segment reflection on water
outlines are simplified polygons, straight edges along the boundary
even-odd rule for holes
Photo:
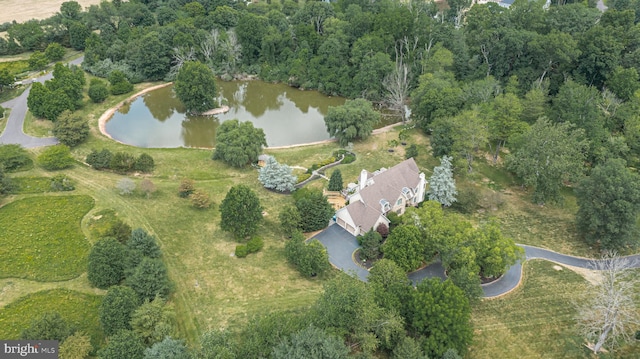
[[[329,139],[324,122],[324,118],[329,106],[342,105],[346,99],[338,97],[327,97],[315,91],[301,91],[282,84],[272,84],[259,81],[243,81],[225,82],[219,81],[219,101],[231,107],[229,112],[213,117],[193,116],[185,114],[185,109],[181,103],[174,95],[171,86],[158,89],[141,96],[128,105],[123,106],[106,124],[106,130],[113,138],[122,142],[140,147],[215,147],[215,130],[221,122],[236,118],[242,121],[250,121],[257,127],[263,129],[269,146],[280,146],[305,143]]]

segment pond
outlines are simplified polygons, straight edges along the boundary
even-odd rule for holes
[[[339,97],[328,97],[316,91],[302,91],[283,84],[273,84],[260,81],[234,81],[228,82],[218,81],[219,102],[230,107],[229,112],[213,116],[194,116],[186,114],[185,108],[173,93],[173,86],[164,87],[150,92],[121,107],[105,125],[106,132],[115,139],[124,143],[144,148],[173,147],[215,147],[215,131],[221,122],[236,118],[242,121],[251,121],[255,126],[264,130],[268,146],[273,147],[307,143],[329,139],[323,119],[329,107],[343,105],[346,99]]]

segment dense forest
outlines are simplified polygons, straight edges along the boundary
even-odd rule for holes
[[[640,0],[610,0],[608,11],[600,12],[593,2],[585,3],[516,0],[508,9],[495,3],[473,6],[469,0],[450,0],[445,7],[429,1],[358,0],[237,2],[229,0],[144,0],[124,2],[117,0],[83,9],[74,1],[64,3],[57,15],[45,20],[1,24],[0,57],[29,51],[38,54],[54,43],[84,51],[83,70],[102,78],[123,74],[131,83],[174,79],[183,63],[196,60],[208,66],[222,80],[257,75],[260,79],[352,98],[362,98],[392,109],[429,135],[434,157],[453,156],[456,172],[472,172],[479,149],[486,150],[533,190],[532,201],[542,204],[561,199],[561,186],[568,181],[581,184],[577,194],[582,235],[591,244],[603,248],[621,248],[637,244],[635,221],[640,201],[640,184],[633,170],[640,162]],[[403,270],[386,260],[371,271],[370,286],[341,275],[327,283],[325,292],[308,313],[278,313],[255,319],[237,333],[213,331],[204,334],[198,358],[302,358],[301,352],[315,347],[319,357],[346,358],[352,351],[360,359],[379,354],[394,358],[459,357],[471,342],[470,307],[463,291],[450,282],[426,281],[413,291]],[[187,351],[183,344],[165,339],[156,351]],[[616,201],[620,207],[602,210],[598,205]],[[410,108],[410,118],[406,118],[405,104]],[[620,191],[607,191],[616,183]]]

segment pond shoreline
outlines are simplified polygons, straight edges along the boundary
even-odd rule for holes
[[[126,104],[130,103],[139,97],[149,92],[172,85],[174,82],[168,82],[163,84],[155,85],[141,90],[118,103],[113,107],[105,111],[98,119],[98,127],[101,134],[115,142],[129,146],[138,147],[118,140],[112,137],[106,130],[106,124],[120,108]],[[265,150],[276,150],[310,146],[318,145],[336,142],[336,138],[297,144],[278,146],[269,146],[265,147]],[[373,130],[372,135],[374,135],[389,131],[395,127],[402,125],[402,122],[398,122],[384,127]],[[180,146],[175,148],[182,148],[205,149],[210,150],[216,147],[194,147]],[[216,111],[225,112],[229,110],[229,106],[224,106],[220,108],[209,111]],[[148,147],[152,149],[156,147]]]

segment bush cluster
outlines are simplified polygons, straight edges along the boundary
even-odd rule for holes
[[[54,170],[59,170],[71,167],[75,161],[71,155],[69,147],[65,145],[61,144],[46,148],[37,158],[37,163],[42,167],[47,170],[53,171]]]
[[[297,183],[299,183],[303,182],[309,178],[311,177],[311,173],[304,173],[297,176]]]
[[[93,149],[85,159],[86,163],[97,170],[108,169],[118,173],[126,173],[136,171],[146,173],[152,172],[155,166],[154,160],[150,155],[143,153],[136,158],[131,154],[123,152],[119,152],[113,153],[107,149],[104,149],[100,151]]]
[[[355,154],[347,150],[343,149],[339,149],[339,150],[334,151],[332,155],[336,158],[338,159],[342,156],[344,156],[344,158],[341,163],[342,164],[348,164],[354,162],[356,158]]]
[[[337,161],[336,157],[332,157],[334,156],[330,157],[317,163],[314,163],[311,167],[307,169],[307,173],[311,174],[314,171],[322,167],[333,163]]]
[[[251,238],[246,244],[241,244],[236,246],[235,252],[235,256],[239,258],[245,258],[248,254],[255,253],[259,251],[263,248],[264,244],[262,238],[256,236]]]
[[[28,153],[24,148],[17,144],[8,144],[4,145],[0,145],[0,165],[8,172],[15,171],[30,166],[33,162]]]

